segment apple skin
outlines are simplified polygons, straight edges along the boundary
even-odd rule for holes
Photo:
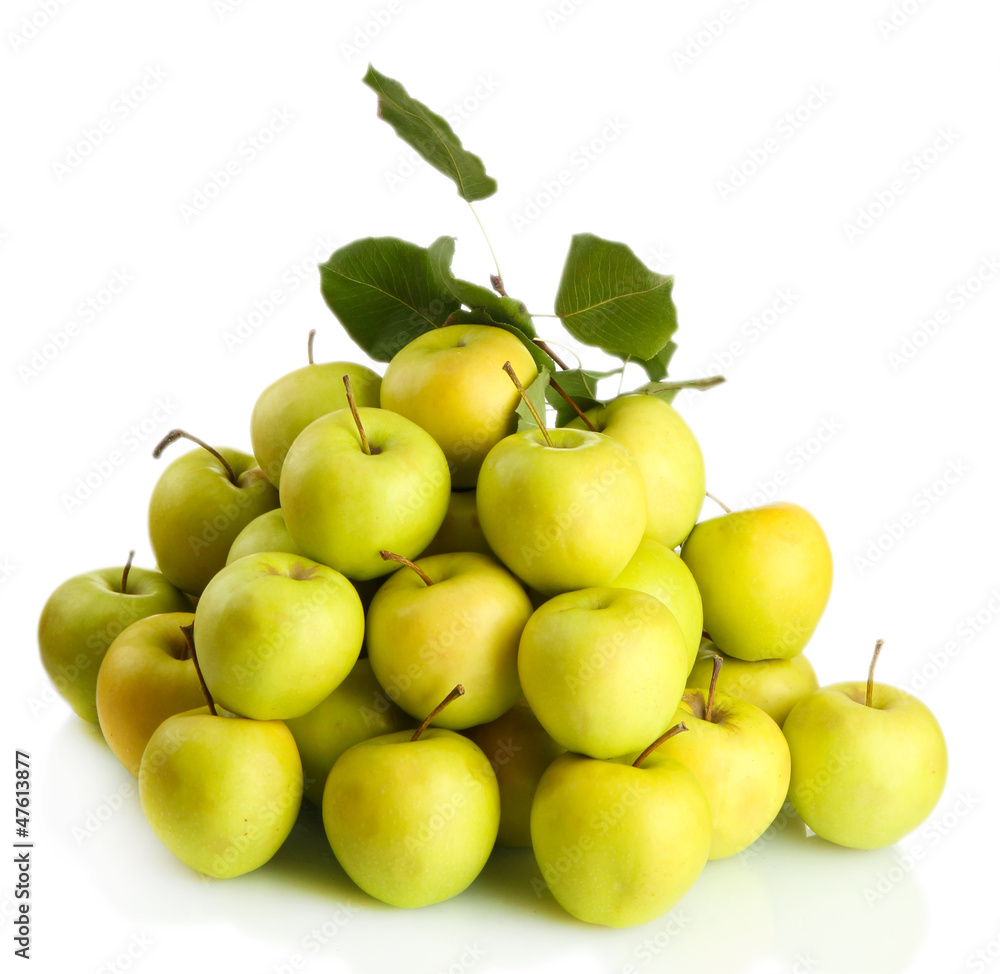
[[[554,446],[549,448],[540,429],[518,432],[497,443],[484,460],[477,487],[477,509],[484,536],[499,559],[527,585],[546,595],[608,584],[624,570],[641,541],[646,521],[645,487],[638,466],[623,446],[604,434],[570,429],[549,430]]]
[[[294,739],[282,721],[260,721],[209,714],[207,707],[167,718],[154,732],[144,752],[138,777],[140,800],[145,815],[158,839],[176,856],[192,868],[214,878],[231,878],[260,867],[274,855],[294,826],[302,797],[302,770]]]
[[[301,716],[317,705],[343,681],[358,658],[364,634],[364,612],[357,592],[346,578],[334,570],[303,557],[282,552],[269,552],[245,557],[222,570],[205,588],[195,612],[194,637],[198,660],[207,688],[218,703],[229,711],[259,720]]]
[[[571,592],[554,597],[535,610],[522,633],[518,656],[518,671],[525,698],[547,733],[565,749],[601,759],[638,751],[663,732],[680,701],[687,673],[687,652],[682,631],[670,611],[655,597],[632,590],[603,587]]]
[[[698,657],[687,680],[688,688],[708,689],[712,678],[714,654],[721,655],[725,664],[721,667],[717,683],[717,691],[748,701],[765,712],[780,728],[797,701],[819,689],[819,684],[814,669],[804,653],[789,659],[746,661],[726,656],[708,640],[699,651]]]
[[[533,798],[540,778],[551,762],[565,751],[546,732],[525,702],[520,701],[496,720],[469,729],[464,732],[486,755],[496,775],[500,794],[501,812],[497,843],[507,847],[531,847],[530,815]]]
[[[694,578],[682,559],[671,549],[657,541],[647,538],[642,541],[623,572],[610,584],[614,587],[633,589],[656,597],[673,613],[684,634],[688,655],[688,670],[694,665],[702,639],[703,627],[702,599]]]
[[[392,573],[399,565],[381,559],[380,550],[388,550],[411,559],[418,557],[431,541],[445,517],[451,492],[447,460],[432,436],[404,417],[386,409],[358,408],[359,415],[372,449],[372,455],[364,454],[359,434],[349,409],[329,414],[309,425],[294,442],[285,459],[281,481],[281,505],[291,538],[310,558],[336,569],[353,580],[363,581]]]
[[[350,376],[355,401],[358,406],[379,407],[381,378],[372,370],[362,365],[346,362],[329,362],[307,365],[283,376],[266,388],[257,399],[250,420],[251,444],[258,464],[272,485],[279,488],[281,471],[287,452],[296,438],[310,423],[324,415],[347,407],[346,388],[342,377]]]
[[[711,844],[712,825],[709,804],[695,774],[679,763],[653,752],[639,768],[632,767],[629,758],[606,762],[571,753],[556,758],[541,777],[531,809],[531,841],[542,876],[556,900],[567,912],[584,921],[618,928],[644,924],[666,913],[682,899],[704,869]]]
[[[817,835],[839,845],[861,849],[875,849],[894,844],[918,826],[930,814],[943,792],[947,771],[947,750],[942,731],[933,714],[921,701],[902,690],[875,682],[871,707],[865,706],[866,683],[846,682],[825,687],[797,702],[782,727],[791,752],[792,770],[788,797],[797,813]]]
[[[775,819],[787,796],[791,761],[787,744],[778,725],[761,709],[746,701],[718,692],[718,686],[713,701],[712,721],[706,720],[707,690],[687,689],[670,724],[685,723],[688,732],[678,734],[660,745],[658,752],[683,764],[696,775],[707,797],[711,811],[712,833],[710,860],[726,858],[742,851],[759,838]]]
[[[123,567],[114,567],[90,572],[70,578],[56,588],[45,603],[39,619],[38,638],[41,661],[54,686],[81,718],[95,724],[99,722],[96,700],[96,689],[101,662],[114,639],[136,621],[160,613],[190,611],[190,605],[184,594],[172,585],[159,572],[133,567],[129,570],[126,595],[120,591]]]
[[[420,557],[426,557],[430,555],[468,551],[494,556],[487,543],[479,521],[475,490],[453,490],[445,517],[438,531]]]
[[[198,447],[173,460],[160,476],[151,495],[148,518],[150,539],[159,569],[174,586],[193,595],[200,595],[209,581],[224,565],[231,545],[243,528],[258,516],[278,506],[278,492],[267,480],[251,455],[228,448],[217,448],[237,475],[237,484],[231,481],[223,465],[210,452]]]
[[[535,363],[522,342],[506,330],[492,326],[459,324],[432,329],[407,344],[389,361],[381,387],[381,407],[400,413],[427,431],[440,445],[448,461],[454,489],[475,488],[480,465],[493,446],[516,429],[519,394],[503,367],[508,360],[525,388],[530,385],[538,373]]]
[[[434,583],[429,586],[411,569],[405,567],[385,581],[372,600],[367,617],[366,644],[374,675],[404,711],[419,719],[431,712],[456,684],[463,683],[466,693],[443,709],[433,720],[433,725],[460,730],[493,720],[507,711],[522,695],[518,675],[518,651],[520,636],[533,610],[528,596],[516,578],[491,557],[470,551],[421,558],[415,563]]]
[[[226,565],[252,554],[274,551],[284,552],[305,556],[292,539],[285,524],[284,515],[280,508],[276,508],[259,516],[245,526],[233,542],[227,556]]]
[[[465,890],[480,873],[494,846],[500,818],[500,796],[495,775],[483,752],[467,738],[445,728],[429,728],[414,742],[411,730],[380,736],[354,745],[337,760],[327,780],[323,798],[323,818],[328,840],[339,863],[358,886],[374,898],[399,907],[417,907],[443,901]]]
[[[833,567],[831,551],[822,529],[810,513],[796,504],[776,503],[749,510],[736,512],[698,523],[682,547],[681,556],[694,576],[702,596],[705,628],[715,644],[726,654],[743,660],[788,659],[798,655],[809,641],[823,613],[831,591]]]
[[[683,542],[697,521],[705,498],[705,469],[703,455],[697,440],[680,414],[666,401],[654,396],[640,394],[620,396],[603,407],[596,407],[585,414],[598,431],[605,433],[625,446],[638,464],[646,487],[648,506],[648,518],[645,535],[672,549]],[[577,419],[567,425],[574,428],[584,428],[583,420]]]
[[[190,625],[194,617],[192,612],[171,612],[148,617],[132,624],[114,640],[101,663],[96,688],[96,704],[101,729],[111,750],[131,774],[137,778],[143,752],[154,731],[167,717],[203,706],[205,700],[189,648],[181,627]]]
[[[323,791],[329,772],[340,755],[353,745],[367,739],[417,726],[415,721],[388,698],[375,677],[368,659],[359,659],[343,682],[327,697],[306,714],[285,721],[297,744],[304,772],[304,796],[318,807],[322,806]]]

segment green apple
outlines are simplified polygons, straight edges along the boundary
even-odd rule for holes
[[[210,714],[207,707],[166,718],[154,732],[144,752],[139,771],[139,792],[142,809],[158,839],[185,864],[214,878],[228,878],[246,873],[266,863],[283,843],[295,823],[302,797],[302,769],[293,737],[281,720],[260,721]]]
[[[697,524],[680,552],[696,581],[703,600],[705,629],[718,648],[727,655],[745,660],[788,659],[798,655],[808,643],[825,609],[832,586],[832,555],[822,528],[809,512],[792,503],[776,503],[749,510],[733,512]]]
[[[68,579],[53,591],[43,607],[38,626],[38,639],[41,661],[53,684],[80,717],[93,723],[98,723],[96,692],[99,668],[107,650],[115,639],[136,621],[160,613],[189,611],[190,605],[185,596],[158,572],[132,567],[130,557],[129,565],[97,570]]]
[[[671,549],[683,542],[697,521],[705,498],[705,467],[700,447],[690,428],[672,405],[655,396],[635,394],[621,396],[604,406],[587,411],[585,415],[594,427],[624,445],[637,462],[645,482],[648,506],[648,518],[645,535]],[[577,419],[567,425],[576,428],[584,428],[583,420]]]
[[[477,509],[484,536],[497,557],[527,585],[547,595],[611,583],[626,567],[641,541],[646,521],[645,487],[638,466],[624,446],[604,434],[570,429],[533,430],[512,434],[495,445],[483,463],[477,487]]]
[[[372,600],[367,617],[366,643],[373,672],[390,697],[405,711],[418,719],[427,713],[460,681],[468,692],[441,712],[434,724],[452,729],[463,729],[495,719],[507,711],[522,694],[518,679],[518,647],[521,633],[533,610],[521,583],[493,558],[472,551],[424,557],[385,581]]]
[[[682,764],[655,753],[640,755],[633,765],[627,757],[605,762],[569,752],[555,759],[541,777],[531,809],[531,836],[534,853],[543,878],[558,903],[577,919],[617,928],[647,923],[666,913],[678,903],[703,871],[711,847],[712,825],[708,802],[696,776]]]
[[[713,659],[716,654],[722,656],[724,662],[718,678],[718,691],[748,701],[767,713],[780,728],[797,701],[818,689],[819,685],[814,669],[804,653],[789,659],[747,661],[727,656],[719,651],[709,640],[701,648],[687,682],[689,688],[709,689],[713,671]]]
[[[874,682],[873,669],[882,642],[878,643],[867,682],[844,682],[825,687],[799,700],[782,727],[791,752],[792,770],[788,797],[797,813],[817,835],[839,845],[869,850],[891,845],[912,831],[930,814],[943,792],[947,771],[947,747],[939,724],[925,704],[903,690]]]
[[[701,596],[693,576],[681,558],[671,549],[657,541],[646,538],[642,541],[623,572],[610,584],[614,587],[633,589],[656,597],[670,609],[684,634],[688,655],[688,667],[693,666],[702,640],[703,624],[703,613]]]
[[[368,894],[390,905],[416,907],[444,901],[466,889],[480,873],[494,845],[500,820],[500,799],[496,777],[485,755],[474,743],[452,730],[426,727],[426,721],[416,730],[379,736],[352,746],[336,761],[328,777],[323,798],[323,821],[334,855],[352,880]]]
[[[273,551],[284,552],[300,555],[305,555],[292,540],[284,521],[284,515],[280,508],[276,508],[259,516],[246,525],[233,542],[228,553],[226,563],[228,565],[248,555]]]
[[[455,488],[475,488],[481,463],[492,447],[517,428],[518,392],[501,369],[509,361],[526,387],[538,373],[533,359],[521,341],[505,329],[483,325],[449,325],[426,332],[403,347],[388,364],[381,386],[381,406],[402,414],[428,432],[442,448],[447,459]]]
[[[347,407],[347,401],[343,376],[349,375],[357,405],[375,407],[379,406],[381,378],[374,371],[362,365],[346,362],[332,362],[316,364],[312,363],[310,335],[310,363],[281,377],[265,389],[256,401],[250,420],[251,441],[254,454],[261,469],[275,487],[279,487],[281,471],[286,454],[299,433],[315,420],[326,414]]]
[[[544,729],[564,748],[598,758],[608,758],[636,751],[662,731],[679,704],[687,675],[687,651],[683,633],[671,612],[655,597],[634,590],[598,587],[558,595],[536,609],[522,632],[518,656],[518,671],[525,698]]]
[[[317,806],[321,806],[325,783],[333,764],[351,746],[369,738],[413,727],[415,722],[389,699],[375,678],[369,660],[362,658],[357,661],[349,674],[332,693],[306,714],[285,721],[297,744],[304,771],[304,795]]]
[[[278,506],[278,494],[249,454],[227,448],[214,449],[196,440],[203,448],[189,451],[173,461],[164,471],[154,487],[149,506],[149,534],[159,569],[170,582],[185,592],[199,596],[210,579],[225,565],[230,546],[243,528],[258,516]],[[179,430],[173,430],[156,448],[153,455],[158,457],[165,447],[180,437],[193,438]]]
[[[539,780],[551,762],[565,751],[545,731],[525,701],[521,700],[502,716],[488,723],[471,728],[464,732],[487,755],[498,781],[501,810],[497,844],[509,847],[531,847],[530,811]]]
[[[451,492],[448,467],[441,449],[428,433],[406,418],[388,410],[361,407],[357,423],[348,409],[322,416],[300,434],[286,456],[281,481],[281,505],[290,536],[309,557],[336,569],[353,580],[366,580],[388,574],[399,566],[381,559],[380,550],[389,550],[408,558],[417,557],[431,541],[445,517]]]
[[[195,612],[194,635],[197,657],[206,684],[213,697],[230,712],[261,720],[301,716],[314,708],[342,682],[358,658],[364,634],[364,613],[356,590],[341,573],[304,557],[282,552],[268,552],[245,557],[222,569],[205,589]]]
[[[437,533],[420,557],[438,554],[469,551],[489,555],[493,554],[487,543],[479,521],[475,490],[453,490],[445,517]]]
[[[203,706],[205,701],[188,642],[181,628],[192,623],[194,617],[192,612],[170,612],[147,617],[132,624],[114,640],[101,663],[96,686],[96,706],[101,729],[111,750],[133,776],[138,776],[141,757],[148,741],[158,726],[168,717]]]

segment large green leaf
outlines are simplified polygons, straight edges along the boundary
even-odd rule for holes
[[[442,324],[459,306],[459,302],[435,273],[427,249],[406,241],[391,237],[369,238],[354,241],[334,252],[326,263],[320,265],[322,294],[327,304],[356,343],[374,360],[387,362],[401,348],[419,335]]]
[[[677,348],[676,344],[672,341],[668,341],[666,345],[654,356],[647,360],[633,359],[634,362],[642,367],[651,381],[657,382],[666,378],[670,361]]]
[[[484,164],[479,157],[465,149],[446,120],[409,95],[400,83],[378,72],[370,64],[362,81],[378,94],[378,115],[390,124],[398,136],[411,146],[431,165],[454,181],[462,198],[470,202],[492,196],[497,190],[497,182],[486,174]]]
[[[572,239],[555,301],[555,310],[569,333],[583,343],[601,348],[613,354],[649,361],[661,352],[676,330],[676,312],[671,295],[674,278],[656,273],[647,268],[625,244],[609,241],[590,234],[577,234]]]
[[[551,377],[574,402],[582,412],[609,401],[609,397],[599,397],[597,390],[599,381],[607,377],[620,374],[621,368],[608,371],[599,371],[580,369],[560,371]],[[556,411],[556,425],[562,426],[576,418],[578,414],[550,384],[546,397],[549,403]]]

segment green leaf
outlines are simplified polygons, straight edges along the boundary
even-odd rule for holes
[[[576,404],[580,410],[585,412],[596,406],[601,406],[610,401],[609,397],[599,397],[597,391],[598,383],[601,379],[620,374],[622,368],[606,371],[599,371],[579,369],[560,371],[552,377],[564,391]],[[562,426],[576,418],[578,414],[550,384],[546,394],[548,402],[556,411],[556,426]]]
[[[650,271],[625,244],[605,240],[591,234],[577,234],[572,239],[555,301],[555,310],[569,333],[583,343],[601,348],[613,354],[650,361],[661,352],[676,330],[676,311],[671,297],[673,278]]]
[[[374,360],[387,362],[401,348],[419,335],[443,324],[450,314],[459,308],[459,302],[440,280],[433,268],[428,250],[415,244],[392,237],[368,238],[352,242],[334,252],[326,263],[320,265],[322,294],[327,304],[354,341]]]
[[[492,196],[497,190],[497,182],[486,174],[484,165],[479,157],[465,149],[446,120],[409,95],[400,83],[380,73],[370,65],[362,81],[378,94],[378,115],[392,126],[398,136],[417,151],[430,165],[454,181],[462,198],[470,202]]]
[[[672,403],[678,392],[684,389],[690,389],[705,390],[713,387],[725,381],[725,376],[712,376],[704,378],[664,382],[651,382],[634,390],[634,394],[653,395]]]
[[[527,395],[538,412],[544,423],[546,406],[545,394],[549,386],[550,373],[548,369],[542,368],[538,375],[526,390]],[[517,409],[518,420],[518,432],[537,429],[538,424],[522,397]]]
[[[654,356],[647,360],[635,359],[631,360],[644,369],[649,379],[655,382],[665,379],[668,373],[668,365],[677,348],[676,344],[672,341],[668,341],[666,345]]]

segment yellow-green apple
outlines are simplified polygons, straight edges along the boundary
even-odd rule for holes
[[[323,798],[323,820],[330,846],[342,867],[361,889],[383,902],[402,907],[418,907],[446,900],[467,888],[480,873],[494,845],[500,819],[500,799],[496,777],[484,753],[466,737],[445,728],[427,728],[426,720],[417,730],[379,736],[354,745],[337,760],[328,776]]]
[[[388,578],[375,594],[367,615],[366,642],[372,670],[387,694],[405,711],[420,720],[460,681],[468,692],[445,708],[434,720],[435,725],[460,730],[495,719],[507,711],[522,694],[518,679],[518,647],[521,633],[533,610],[527,595],[518,580],[492,557],[472,552],[461,552],[424,557]]]
[[[791,751],[792,771],[788,796],[798,814],[817,835],[839,845],[862,849],[874,849],[893,844],[913,830],[930,814],[943,792],[947,771],[947,748],[939,723],[924,703],[901,689],[874,682],[873,670],[881,643],[877,644],[867,682],[846,682],[824,687],[799,701],[785,720],[783,731]]]
[[[684,636],[672,613],[655,597],[634,590],[598,587],[558,595],[536,609],[522,632],[518,655],[518,671],[524,696],[542,726],[562,747],[597,758],[608,758],[636,751],[662,731],[679,704],[687,674],[687,652]]]
[[[203,448],[189,451],[173,461],[160,476],[151,495],[148,518],[150,539],[159,569],[170,582],[187,593],[199,595],[212,577],[225,565],[230,546],[243,528],[258,516],[278,506],[278,492],[267,480],[251,455],[225,447],[215,449],[179,430],[174,430],[164,438],[153,453],[158,457],[169,444],[182,437],[193,439]]]
[[[648,518],[645,535],[671,549],[683,542],[697,521],[705,496],[705,470],[702,452],[694,435],[680,414],[666,401],[651,395],[623,395],[604,406],[587,411],[585,415],[593,426],[624,445],[635,459],[645,482],[648,507]],[[576,418],[569,426],[582,429],[584,421]]]
[[[546,595],[609,584],[624,570],[642,538],[646,521],[646,496],[642,476],[635,461],[621,444],[602,433],[568,429],[535,429],[512,434],[495,445],[483,462],[477,488],[477,509],[485,540],[500,560],[526,584]]]
[[[454,488],[475,488],[481,463],[492,447],[517,428],[518,392],[501,369],[508,360],[527,387],[538,373],[533,359],[521,341],[506,330],[486,325],[449,325],[426,332],[403,347],[388,364],[381,386],[381,406],[402,414],[427,431],[439,443],[449,463]]]
[[[704,869],[711,844],[712,826],[709,804],[696,776],[681,763],[647,749],[633,764],[630,757],[604,761],[569,752],[555,759],[542,776],[531,809],[531,835],[534,852],[543,878],[558,903],[577,919],[618,928],[648,923],[667,912],[679,902]]]
[[[470,551],[488,555],[493,554],[487,543],[480,524],[478,515],[475,490],[452,491],[445,517],[437,533],[422,554],[422,557],[437,554]]]
[[[373,737],[415,727],[415,722],[389,699],[375,678],[369,660],[364,658],[357,661],[349,674],[332,693],[306,714],[285,721],[297,744],[303,767],[305,797],[318,806],[322,805],[323,790],[330,770],[342,753],[355,744]]]
[[[390,410],[360,407],[357,422],[349,409],[331,413],[310,424],[296,439],[286,457],[281,480],[281,505],[291,538],[310,558],[334,568],[354,580],[367,580],[390,573],[399,566],[380,557],[380,550],[389,550],[413,559],[427,547],[445,517],[451,492],[447,461],[434,439],[413,422]]]
[[[56,588],[45,603],[39,619],[38,640],[41,660],[46,671],[58,691],[81,718],[97,724],[96,688],[101,662],[114,639],[133,623],[154,614],[189,611],[190,605],[185,596],[158,572],[131,567],[131,557],[128,565],[92,571],[69,579]]]
[[[276,508],[259,516],[246,525],[231,545],[226,561],[227,565],[248,555],[272,551],[286,552],[301,555],[305,555],[292,540],[285,524],[283,513],[280,508]]]
[[[304,557],[282,552],[267,552],[242,558],[221,570],[204,590],[195,612],[194,635],[197,659],[209,692],[226,710],[260,720],[301,716],[316,706],[338,686],[358,659],[364,632],[364,616],[360,598],[351,583],[337,571]]]
[[[610,584],[614,587],[633,589],[656,597],[670,609],[684,633],[689,667],[693,666],[701,643],[703,630],[703,613],[701,596],[691,572],[676,552],[657,541],[647,538],[642,541],[623,572]]]
[[[802,507],[788,503],[776,503],[749,510],[733,512],[697,524],[680,552],[696,581],[703,600],[705,630],[719,649],[726,654],[743,660],[786,659],[798,655],[808,643],[825,609],[832,587],[832,554],[820,524]]]
[[[194,616],[189,612],[170,612],[147,617],[132,624],[114,640],[101,663],[96,688],[96,705],[101,729],[111,750],[133,776],[138,776],[141,757],[148,741],[160,723],[168,717],[200,707],[205,701],[188,642],[181,628],[192,623]]]
[[[295,823],[302,797],[302,769],[293,737],[281,720],[260,721],[211,714],[207,707],[166,718],[153,734],[143,754],[138,778],[141,807],[155,834],[171,852],[189,866],[214,878],[228,878],[249,872],[267,862],[283,843]]]

